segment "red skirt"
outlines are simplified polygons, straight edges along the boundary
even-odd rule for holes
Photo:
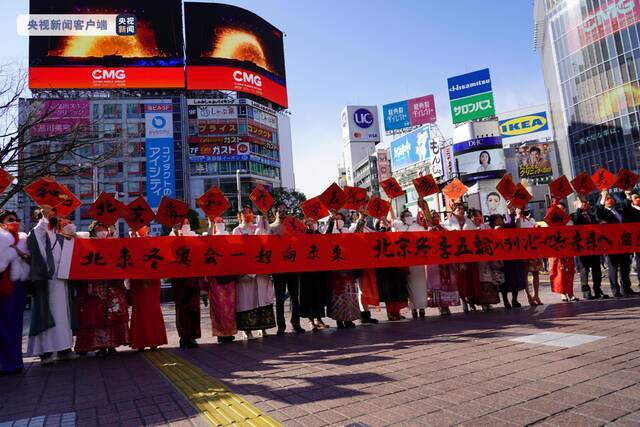
[[[160,304],[160,280],[156,279],[150,280],[131,280],[131,300],[132,304],[131,327],[131,347],[135,349],[139,349],[147,347],[156,347],[161,345],[168,344],[165,326]]]

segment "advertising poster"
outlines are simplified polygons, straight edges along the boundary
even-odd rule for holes
[[[482,212],[484,216],[489,216],[495,214],[506,215],[507,211],[506,204],[506,200],[496,191],[492,191],[488,192],[479,192],[481,207]]]
[[[380,142],[380,130],[378,120],[378,111],[377,106],[346,106],[341,113],[341,121],[343,140],[354,142]]]
[[[391,165],[388,156],[387,150],[377,150],[376,154],[377,158],[377,162],[378,176],[379,181],[383,181],[387,179],[391,178],[392,174],[391,173]]]
[[[550,149],[549,144],[541,143],[536,144],[527,144],[518,148],[516,152],[516,160],[518,165],[519,175],[520,178],[539,178],[552,176],[553,173],[551,163]]]
[[[430,128],[427,125],[414,131],[392,142],[391,143],[391,151],[392,171],[396,171],[416,163],[427,160],[430,154],[429,147],[430,139]]]
[[[453,123],[455,124],[482,118],[495,116],[495,108],[493,94],[492,92],[488,92],[454,100],[451,101],[451,110]]]
[[[37,89],[184,88],[184,67],[181,0],[163,0],[161,7],[154,0],[94,0],[90,2],[78,0],[30,0],[30,14],[76,15],[73,23],[52,19],[49,25],[71,26],[88,30],[95,28],[102,22],[96,15],[104,15],[106,20],[115,27],[119,18],[124,18],[127,23],[126,27],[134,31],[126,35],[50,35],[29,37],[29,88]],[[85,14],[87,19],[79,19]]]
[[[43,137],[59,135],[65,135],[76,130],[81,131],[88,128],[90,124],[89,107],[89,100],[48,100],[40,101],[36,100],[30,102],[30,110],[35,116],[39,118],[29,130],[30,137]]]
[[[549,129],[547,114],[545,111],[541,112],[515,117],[499,121],[500,131],[503,139],[510,138],[518,136],[527,135],[539,132],[548,131]]]
[[[502,141],[500,137],[484,137],[453,144],[453,153],[460,174],[465,176],[467,180],[474,180],[494,178],[502,176],[506,168],[506,164],[504,152],[502,146]]]
[[[249,93],[263,98],[285,108],[288,108],[283,41],[283,33],[260,17],[244,9],[235,6],[220,4],[185,2],[186,56],[187,89],[196,90],[230,90]]]
[[[175,179],[172,114],[172,103],[146,103],[145,110],[146,139],[145,143],[146,159],[146,186],[147,200],[151,208],[158,208],[162,196],[175,197]]]
[[[205,120],[212,119],[237,119],[238,116],[237,107],[236,105],[200,105],[196,107],[197,109],[197,119]]]
[[[453,77],[447,78],[448,86],[449,97],[451,101],[475,95],[492,91],[492,87],[489,69],[488,68]]]
[[[383,105],[384,127],[386,132],[401,130],[416,126],[427,124],[432,124],[436,122],[436,114],[434,96],[431,95],[424,96],[394,103]]]

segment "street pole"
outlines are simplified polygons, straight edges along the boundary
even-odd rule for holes
[[[241,170],[237,168],[236,172],[236,176],[237,196],[238,212],[240,212],[242,208],[241,203],[241,185],[240,174]]]
[[[98,186],[98,168],[96,164],[95,163],[91,163],[92,171],[92,177],[93,195],[93,199],[96,201],[99,195]]]

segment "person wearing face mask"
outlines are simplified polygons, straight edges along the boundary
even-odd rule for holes
[[[574,256],[568,257],[553,257],[549,258],[549,276],[552,293],[562,294],[562,301],[578,301],[573,292],[575,271],[575,267]],[[554,204],[563,211],[568,214],[566,206],[561,201]],[[570,220],[566,225],[574,225]]]
[[[410,266],[407,281],[407,287],[409,296],[409,300],[413,318],[421,317],[425,317],[425,309],[427,305],[426,275],[425,266]],[[399,220],[392,221],[392,231],[397,232],[417,232],[426,231],[424,228],[415,222],[415,218],[409,210],[406,209],[401,212]]]
[[[353,270],[336,270],[329,273],[329,280],[331,291],[331,318],[336,321],[338,329],[351,328],[355,327],[354,321],[361,317],[358,288],[355,276]],[[349,233],[348,229],[344,227],[344,216],[338,212],[333,212],[329,220],[325,234],[342,234]]]
[[[26,239],[31,256],[30,269],[30,277],[33,287],[33,298],[28,345],[28,354],[40,357],[42,364],[51,364],[57,359],[74,359],[79,357],[70,350],[73,346],[73,338],[71,320],[71,300],[67,281],[58,278],[58,271],[62,253],[62,249],[66,239],[58,230],[59,222],[55,208],[43,206],[38,215],[39,221]],[[66,235],[70,236],[75,234],[74,224],[67,224],[64,231]]]
[[[525,268],[525,292],[530,306],[543,305],[539,297],[540,270],[541,272],[544,267],[543,259],[538,258],[524,260]],[[523,229],[537,228],[538,226],[535,220],[530,217],[530,212],[522,208],[515,208],[516,220],[515,224],[516,228],[525,228]],[[530,292],[528,278],[530,273],[532,277],[532,292]]]
[[[284,304],[288,294],[290,301],[290,307],[291,315],[290,322],[293,328],[296,333],[304,333],[305,331],[300,324],[300,314],[299,310],[300,302],[300,273],[293,272],[289,273],[273,273],[273,284],[275,292],[276,306],[277,335],[285,334],[286,324],[284,313]],[[278,203],[275,205],[276,215],[276,219],[270,226],[270,234],[281,236],[286,236],[288,232],[283,222],[288,214],[288,207],[283,203]]]
[[[630,273],[631,263],[631,259],[630,254],[610,254],[606,256],[609,281],[614,297],[620,297],[632,295],[638,293],[631,289]],[[596,215],[599,222],[605,224],[614,224],[626,222],[622,210],[617,208],[615,199],[604,189],[601,193],[601,199],[596,209]]]
[[[625,190],[626,199],[623,205],[623,215],[625,222],[636,223],[640,222],[640,195],[635,191]],[[634,253],[633,256],[638,282],[639,287],[640,285],[640,253]]]
[[[244,332],[245,339],[255,339],[251,331],[262,331],[263,336],[267,336],[267,330],[276,326],[273,304],[274,298],[274,289],[271,281],[271,277],[267,275],[246,274],[237,277],[236,296],[236,314],[237,328]],[[240,223],[232,232],[233,235],[261,235],[269,233],[269,227],[264,217],[259,217],[259,226],[254,223],[255,218],[251,206],[244,206],[238,216]]]
[[[0,210],[0,373],[7,374],[21,373],[23,369],[22,348],[23,315],[25,304],[25,291],[29,278],[29,264],[30,258],[26,240],[26,234],[20,232],[20,222],[15,212],[6,210]]]
[[[236,313],[236,276],[206,276],[204,279],[205,286],[208,292],[209,306],[209,312],[211,320],[211,325],[212,335],[217,337],[218,342],[223,343],[232,342],[235,338],[237,332]],[[222,218],[216,217],[213,221],[209,219],[209,229],[206,235],[219,237],[229,235]]]
[[[187,277],[188,278],[172,278],[171,281],[173,294],[175,302],[176,318],[176,328],[180,338],[179,345],[181,349],[189,349],[198,347],[197,339],[201,338],[200,299],[200,284],[199,279]],[[198,235],[191,230],[189,220],[185,218],[180,226],[174,228],[170,235],[186,237],[193,237]]]
[[[330,305],[330,290],[329,286],[328,273],[324,271],[313,271],[300,274],[300,316],[308,318],[312,326],[312,331],[316,331],[330,327],[324,323],[323,318],[327,316],[327,311]],[[311,218],[306,218],[305,223],[307,228],[305,234],[321,234],[318,230],[318,225],[317,221]]]
[[[388,320],[393,321],[403,320],[405,317],[401,315],[401,310],[408,306],[407,302],[409,298],[409,294],[407,288],[407,277],[409,272],[409,268],[379,268],[375,269],[376,275],[377,296],[378,302],[384,302]],[[389,222],[386,218],[377,219],[374,225],[376,232],[387,232],[392,231]]]
[[[503,300],[503,304],[506,309],[517,308],[521,308],[521,305],[518,301],[519,290],[525,290],[527,278],[525,269],[526,265],[525,261],[519,260],[509,260],[504,262],[504,282],[499,288]],[[516,212],[516,208],[512,205],[510,201],[506,201],[508,212],[507,221],[502,220],[501,228],[517,228]],[[511,294],[511,303],[508,298],[509,294]]]
[[[129,344],[128,310],[124,282],[117,280],[91,280],[75,282],[74,290],[76,294],[74,301],[78,316],[78,327],[75,331],[76,339],[74,351],[81,355],[96,351],[96,357],[102,357],[116,353],[116,347]],[[89,226],[89,238],[101,240],[112,237],[111,233],[106,225],[94,220]]]
[[[440,310],[440,315],[451,315],[449,306],[455,306],[460,305],[460,300],[457,281],[458,276],[455,273],[455,267],[451,264],[430,264],[426,266],[427,284],[427,301],[428,307],[436,307]],[[441,224],[440,215],[437,211],[433,210],[430,213],[432,224],[427,231],[434,231],[443,232],[448,230]]]
[[[165,325],[162,311],[160,303],[161,287],[160,279],[130,279],[129,284],[132,310],[131,313],[130,336],[130,347],[142,351],[146,348],[154,350],[159,346],[167,344],[167,338]],[[148,237],[149,229],[147,225],[135,231],[130,231],[130,238],[144,238]]]
[[[475,305],[481,294],[478,267],[476,263],[462,263],[454,265],[453,270],[457,280],[459,294],[462,300],[463,308],[464,313],[470,310],[476,311]],[[452,205],[452,211],[448,219],[443,223],[443,227],[450,231],[473,230],[477,228],[471,220],[465,214],[465,209],[462,202],[457,202]]]
[[[601,287],[602,275],[600,255],[579,256],[581,268],[580,269],[580,278],[582,295],[584,299],[605,299],[610,297],[602,291]],[[585,200],[577,200],[575,203],[576,210],[572,215],[572,220],[575,225],[581,225],[598,224],[597,220],[595,216],[589,212],[589,203]],[[588,282],[590,270],[592,276],[593,294]]]

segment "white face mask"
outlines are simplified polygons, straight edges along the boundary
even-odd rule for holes
[[[108,237],[109,233],[108,231],[97,231],[96,234],[96,238],[99,239],[105,239]]]
[[[338,229],[342,229],[344,225],[344,221],[342,220],[337,220],[336,222],[336,226]]]
[[[217,223],[215,224],[216,234],[219,234],[225,231],[225,224],[223,223]]]
[[[414,224],[415,220],[416,219],[412,216],[407,216],[404,218],[404,222],[406,225],[410,225]]]

